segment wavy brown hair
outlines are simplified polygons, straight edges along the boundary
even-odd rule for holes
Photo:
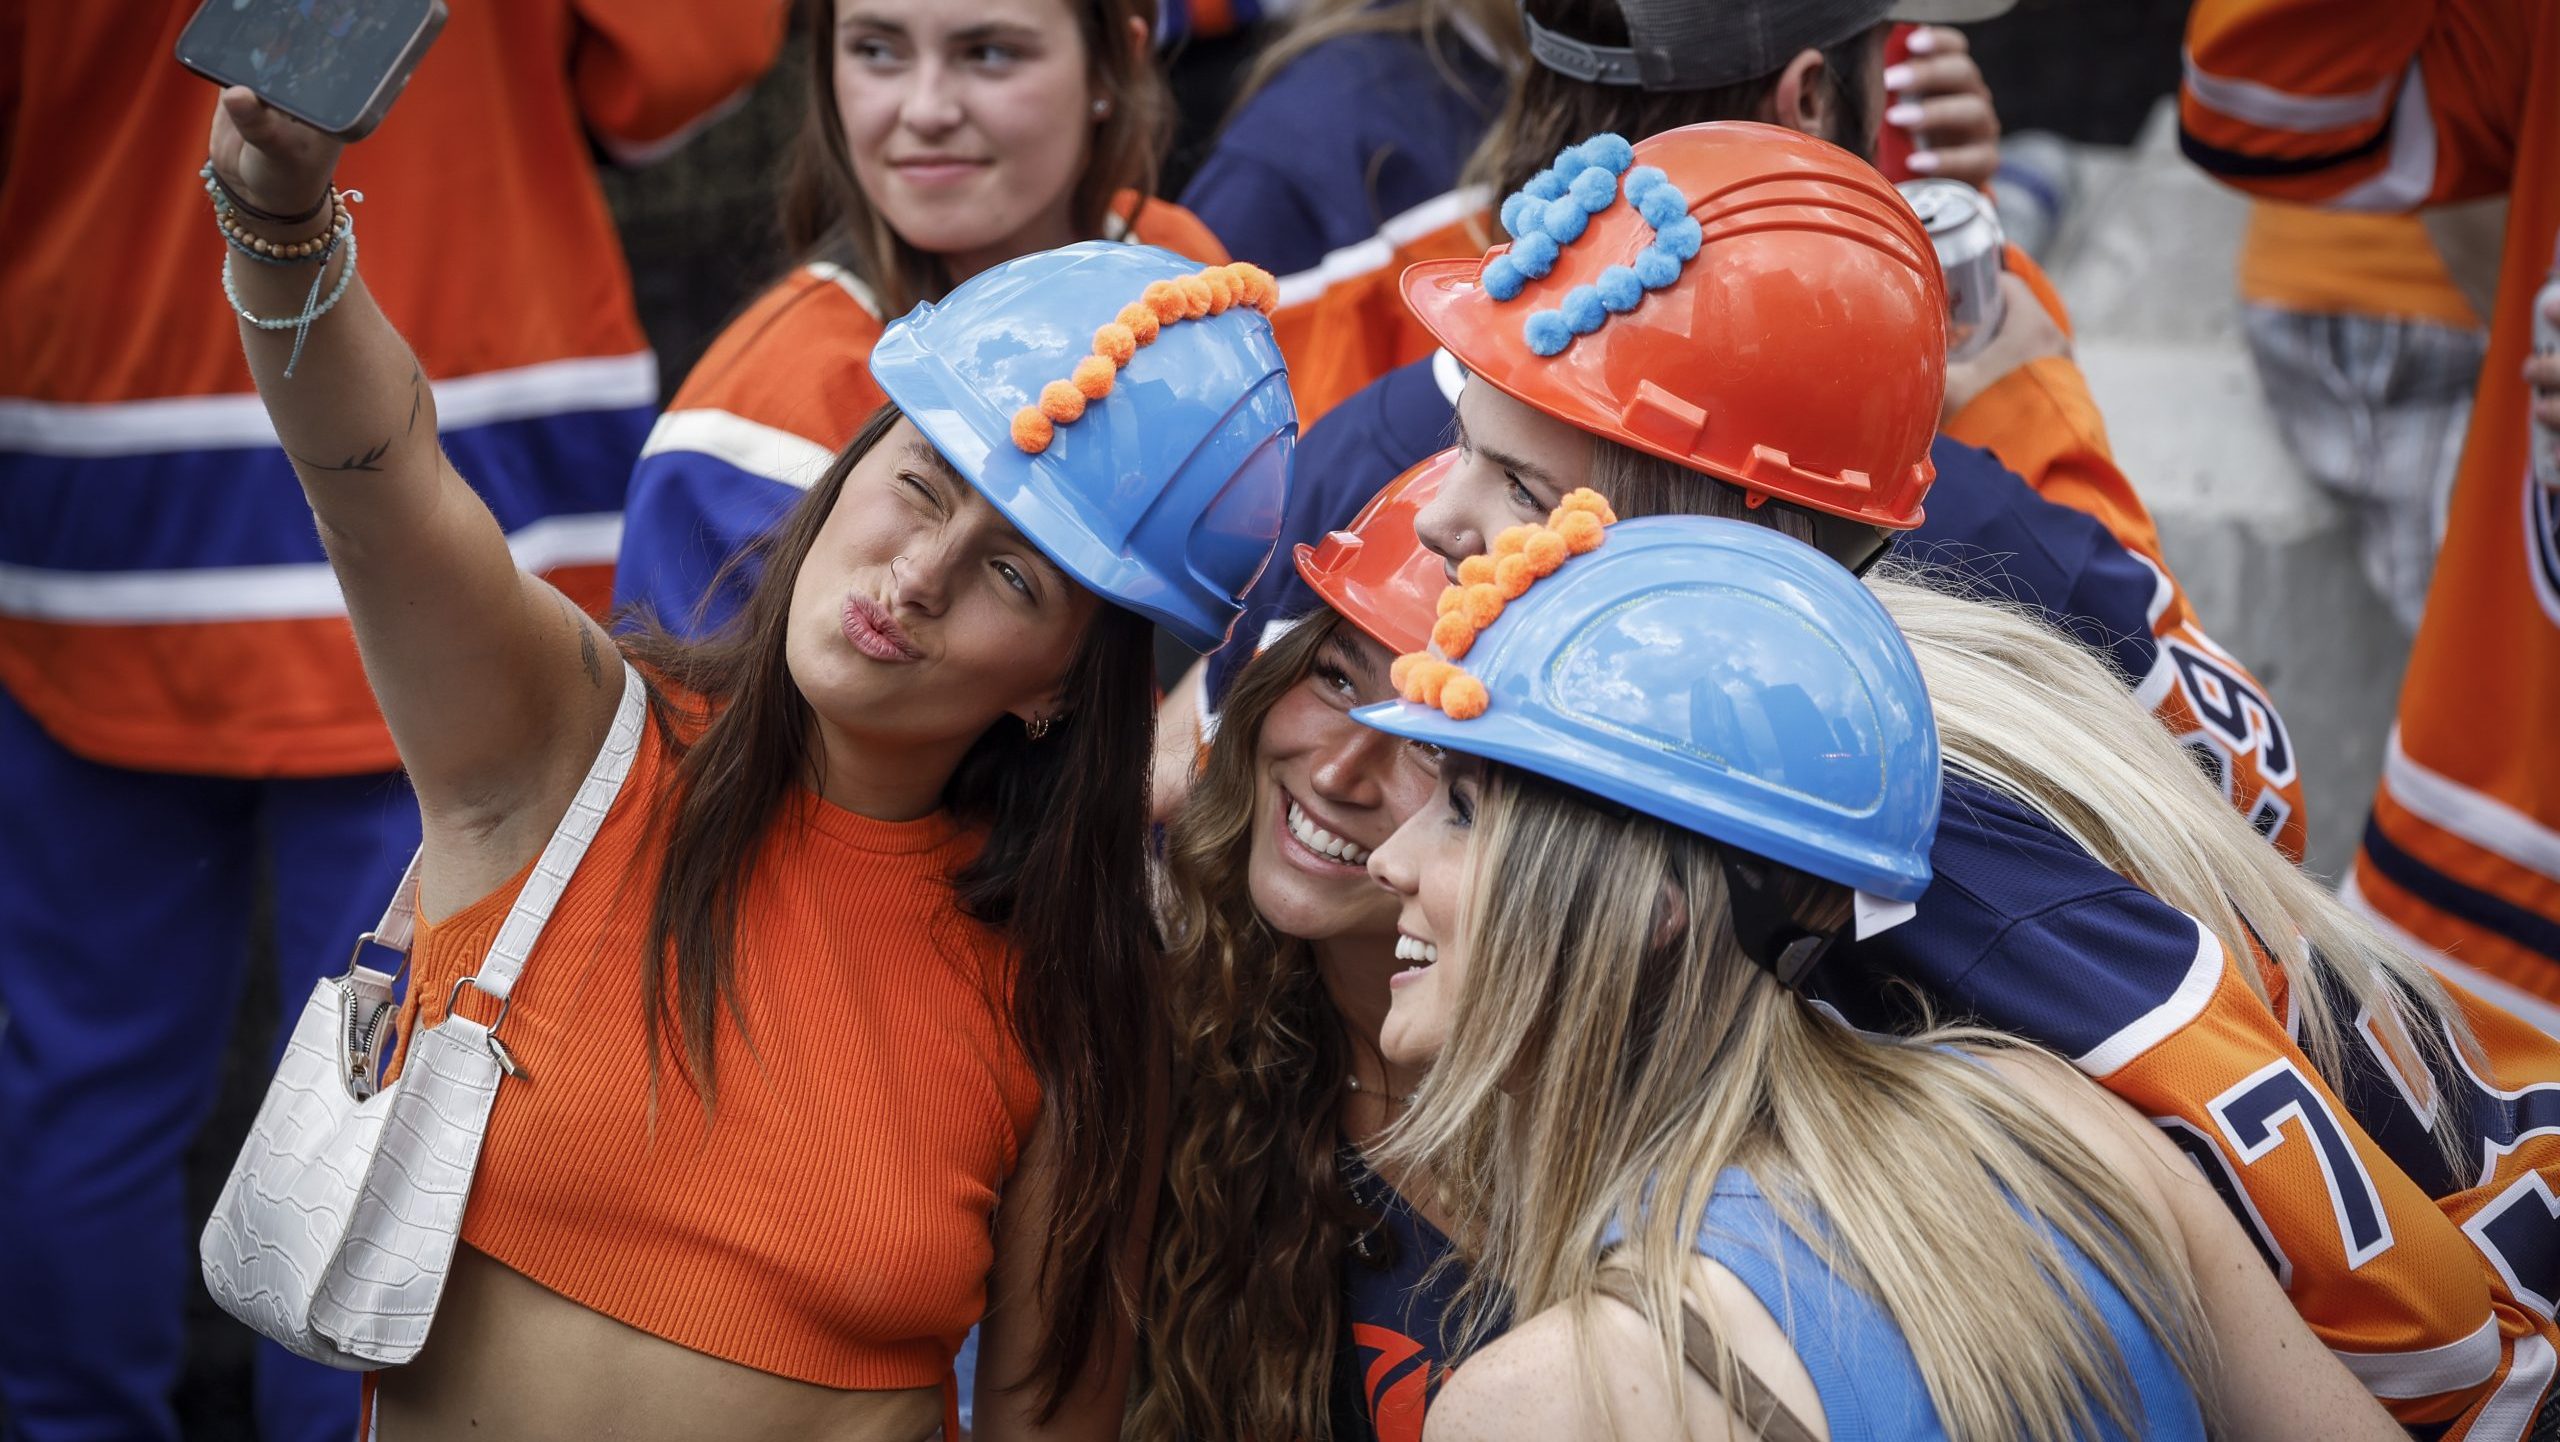
[[[1167,840],[1162,891],[1175,1074],[1169,1153],[1148,1289],[1139,1389],[1127,1436],[1145,1442],[1222,1438],[1283,1442],[1325,1438],[1340,1317],[1339,1264],[1352,1239],[1378,1221],[1353,1201],[1340,1171],[1338,1112],[1351,1051],[1309,945],[1265,924],[1252,903],[1247,878],[1259,775],[1255,757],[1264,720],[1344,623],[1321,608],[1244,667],[1233,686],[1208,763]]]
[[[844,266],[871,290],[884,320],[899,317],[921,301],[941,299],[953,283],[939,257],[918,249],[899,236],[864,194],[854,171],[834,97],[836,0],[801,0],[800,21],[808,40],[810,89],[805,122],[793,149],[782,198],[781,223],[785,247],[801,261],[825,259]],[[1062,0],[1076,16],[1095,90],[1110,102],[1109,113],[1093,124],[1086,163],[1071,196],[1070,215],[1079,236],[1105,237],[1115,197],[1125,190],[1140,198],[1119,220],[1133,223],[1136,210],[1155,194],[1161,158],[1171,135],[1171,94],[1151,55],[1129,43],[1129,22],[1142,21],[1153,34],[1154,0]]]
[[[1161,1034],[1153,927],[1146,907],[1145,792],[1153,722],[1151,633],[1143,617],[1109,604],[1097,610],[1066,673],[1063,709],[1040,742],[1001,718],[964,753],[941,798],[956,821],[985,833],[983,849],[950,879],[961,911],[1004,935],[1016,957],[1010,1024],[1039,1082],[1060,1160],[1042,1273],[1048,1280],[1044,1339],[1030,1378],[1047,1416],[1078,1380],[1111,1320],[1130,1311],[1119,1268],[1141,1185]],[[687,716],[653,683],[653,720],[677,764],[655,823],[666,837],[644,946],[652,1106],[668,1053],[706,1109],[715,1099],[714,1043],[723,1021],[747,1038],[736,995],[738,929],[772,830],[795,790],[823,779],[815,716],[788,670],[785,648],[795,579],[851,472],[901,418],[894,406],[878,410],[790,514],[730,563],[754,579],[743,608],[712,638],[688,642],[641,617],[622,643],[656,681],[701,701],[701,715]]]

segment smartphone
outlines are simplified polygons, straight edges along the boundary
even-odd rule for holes
[[[177,61],[220,85],[245,85],[269,104],[324,132],[352,142],[376,128],[447,19],[445,0],[204,0],[177,40]]]

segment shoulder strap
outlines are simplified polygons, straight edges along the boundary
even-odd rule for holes
[[[610,730],[569,807],[536,862],[473,984],[496,999],[504,1002],[557,901],[615,799],[635,757],[646,712],[646,688],[635,668],[624,662],[623,691]],[[405,955],[413,940],[416,916],[420,854],[413,855],[371,940]]]
[[[1732,1392],[1726,1399],[1737,1415],[1766,1442],[1817,1442],[1818,1437],[1742,1358],[1734,1357]],[[1684,1299],[1681,1305],[1683,1354],[1687,1367],[1713,1386],[1723,1389],[1722,1366],[1726,1353],[1696,1309]],[[1622,1264],[1604,1264],[1596,1277],[1597,1291],[1641,1313],[1643,1308],[1632,1271]]]

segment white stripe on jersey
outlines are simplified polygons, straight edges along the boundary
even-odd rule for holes
[[[676,451],[708,455],[749,474],[805,490],[815,483],[834,459],[834,453],[806,437],[720,409],[707,407],[667,411],[653,426],[640,454],[643,459]]]

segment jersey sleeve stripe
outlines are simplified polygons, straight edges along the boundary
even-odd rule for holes
[[[2468,885],[2434,868],[2393,841],[2375,820],[2369,819],[2362,841],[2361,856],[2382,877],[2436,911],[2479,928],[2560,966],[2560,924],[2496,895]]]
[[[72,623],[101,624],[193,623],[331,617],[345,614],[344,600],[328,563],[315,563],[145,571],[79,572],[0,564],[0,614]],[[610,566],[619,547],[622,520],[618,512],[598,515],[555,515],[536,520],[507,537],[519,567],[536,574],[572,566]]]
[[[2495,853],[2518,866],[2560,883],[2560,834],[2504,802],[2455,781],[2415,760],[2406,750],[2397,725],[2389,737],[2383,779],[2393,798],[2420,820]]]
[[[2187,159],[2214,176],[2236,179],[2267,179],[2317,174],[2379,154],[2393,136],[2388,126],[2349,148],[2294,157],[2264,156],[2220,147],[2205,142],[2194,131],[2182,128],[2179,139],[2180,151]]]
[[[2122,1068],[2187,1026],[2206,1010],[2223,972],[2223,948],[2205,925],[2188,918],[2197,931],[2197,946],[2186,973],[2174,991],[2157,1006],[2072,1060],[2075,1067],[2093,1078],[2103,1078]]]
[[[252,393],[99,403],[72,403],[0,398],[0,450],[63,457],[96,457],[274,446],[278,439],[261,400]],[[431,381],[441,431],[586,411],[654,407],[658,401],[655,355],[645,351],[620,356],[582,357]]]
[[[2482,1407],[2464,1436],[2464,1442],[2522,1442],[2532,1427],[2535,1417],[2560,1365],[2560,1356],[2543,1336],[2530,1334],[2519,1341],[2507,1376]]]
[[[642,452],[642,458],[678,451],[705,454],[748,474],[806,490],[821,476],[835,457],[826,447],[794,433],[713,407],[666,412],[654,425]]]
[[[1316,267],[1279,278],[1279,307],[1301,306],[1320,297],[1329,288],[1393,266],[1402,247],[1430,233],[1461,222],[1488,207],[1492,198],[1482,187],[1464,187],[1435,197],[1383,222],[1375,236],[1327,254]]]
[[[2363,1352],[2332,1348],[2334,1355],[2379,1399],[2413,1399],[2478,1388],[2495,1376],[2504,1348],[2496,1316],[2486,1317],[2470,1335],[2429,1349],[2389,1352]]]
[[[2184,81],[2188,94],[2202,105],[2256,128],[2311,134],[2365,124],[2381,119],[2391,107],[2393,80],[2387,79],[2361,92],[2341,95],[2299,95],[2254,81],[2217,75],[2204,70],[2190,53],[2183,57]]]

